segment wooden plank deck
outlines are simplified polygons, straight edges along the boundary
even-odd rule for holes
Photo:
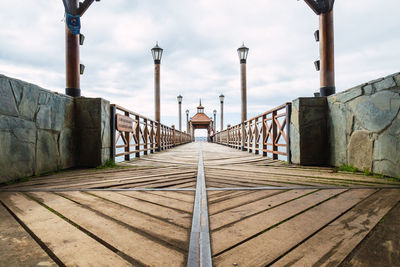
[[[400,266],[400,193],[400,182],[356,174],[336,172],[330,168],[300,167],[219,145],[206,143],[192,143],[120,164],[119,168],[99,170],[74,170],[61,172],[53,175],[33,178],[26,182],[0,187],[0,266],[130,266],[187,266],[200,151],[203,155],[212,260],[214,266],[327,266],[350,265],[372,266],[379,262],[383,266]],[[379,246],[381,253],[365,253],[371,250],[371,246]]]

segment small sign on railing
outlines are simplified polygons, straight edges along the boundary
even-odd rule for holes
[[[134,130],[134,120],[131,118],[130,117],[119,114],[116,114],[116,127],[118,131],[123,132],[133,132]]]

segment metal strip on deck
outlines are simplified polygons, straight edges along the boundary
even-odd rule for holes
[[[200,147],[200,152],[198,166],[198,170],[196,190],[192,223],[192,227],[191,231],[187,266],[190,267],[201,266],[207,267],[212,266],[211,248],[210,243],[209,222],[208,218],[207,195],[205,180],[203,158],[202,147]]]

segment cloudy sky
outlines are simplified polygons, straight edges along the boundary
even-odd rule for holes
[[[313,33],[318,27],[318,18],[303,1],[285,0],[104,0],[94,3],[82,18],[82,32],[87,37],[81,51],[81,62],[86,65],[85,73],[81,78],[82,95],[90,97],[101,97],[154,119],[154,94],[153,75],[154,67],[150,50],[157,41],[164,50],[161,69],[161,119],[166,125],[178,124],[176,95],[183,94],[183,110],[189,109],[192,116],[195,112],[200,97],[209,117],[216,108],[219,116],[219,93],[225,94],[225,124],[237,124],[240,120],[240,103],[239,62],[236,49],[244,42],[250,49],[247,65],[248,91],[248,118],[263,112],[268,109],[301,96],[311,96],[319,87],[319,75],[315,70],[312,62],[318,58],[318,45],[314,40]],[[0,0],[0,73],[31,82],[53,91],[64,93],[65,79],[64,8],[61,0]],[[400,0],[337,0],[335,4],[335,29],[336,81],[337,91],[342,91],[364,82],[400,71]]]

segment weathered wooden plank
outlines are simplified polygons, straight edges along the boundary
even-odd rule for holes
[[[226,266],[234,262],[240,265],[255,266],[263,266],[267,265],[317,231],[324,227],[341,214],[361,201],[377,190],[367,189],[365,190],[350,190],[315,207],[265,232],[240,245],[235,247],[216,257],[215,262],[217,266]]]
[[[183,250],[187,250],[188,235],[187,230],[170,223],[136,211],[132,209],[105,200],[86,193],[78,192],[68,192],[60,194],[91,209],[135,228],[139,231],[149,234]]]
[[[287,203],[274,209],[269,210],[247,218],[228,226],[213,232],[211,236],[212,240],[213,255],[217,254],[255,235],[276,224],[289,218],[294,215],[307,209],[319,203],[344,191],[345,190],[323,190],[293,201]]]
[[[211,230],[215,230],[225,225],[235,222],[239,221],[242,219],[258,213],[268,209],[274,208],[274,207],[301,197],[314,191],[315,190],[292,190],[288,191],[282,191],[282,193],[275,195],[240,206],[235,207],[220,213],[215,214],[211,216],[210,221]]]
[[[34,201],[19,193],[2,193],[0,196],[1,201],[43,242],[56,256],[61,262],[68,266],[87,266],[91,265],[102,266],[126,266],[130,264],[110,250],[53,213],[40,205]]]
[[[44,204],[53,209],[78,225],[130,257],[143,264],[152,265],[165,266],[175,264],[182,265],[185,259],[183,254],[177,250],[173,249],[151,239],[126,227],[121,225],[114,221],[82,207],[75,203],[67,199],[52,193],[30,193]],[[152,250],[151,254],[147,253]]]
[[[0,203],[0,266],[58,266],[35,241],[19,224],[5,208]]]
[[[351,210],[327,226],[320,232],[292,251],[273,265],[278,266],[293,265],[302,266],[335,266],[340,264],[345,258],[379,221],[400,199],[400,190],[381,190],[359,204]]]
[[[178,211],[174,209],[168,208],[133,198],[120,194],[116,194],[112,192],[90,192],[95,195],[109,200],[144,213],[151,215],[186,228],[189,229],[191,224],[191,219],[192,215],[186,212]]]

